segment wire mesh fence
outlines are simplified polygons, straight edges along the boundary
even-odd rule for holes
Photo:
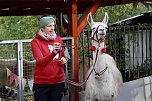
[[[3,101],[34,101],[33,97],[33,93],[32,89],[33,81],[34,69],[36,62],[33,57],[31,49],[31,40],[11,40],[7,41],[1,41],[0,44],[0,86],[0,100]],[[63,48],[66,48],[70,56],[70,57],[66,66],[65,64],[65,71],[67,75],[66,75],[69,79],[73,79],[72,73],[73,67],[73,57],[72,59],[73,53],[73,49],[72,47],[73,43],[73,39],[69,37],[70,38],[63,38],[64,43],[65,47]],[[65,92],[67,95],[73,92],[70,88],[72,88],[67,82]],[[66,46],[70,46],[71,47],[66,47]]]

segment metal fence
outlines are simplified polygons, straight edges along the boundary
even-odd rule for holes
[[[118,67],[122,73],[124,82],[125,82],[148,76],[152,75],[152,25],[129,25],[131,26],[126,26],[110,27],[109,30],[108,43],[107,43],[109,51],[109,55],[110,54],[114,57],[115,57]]]
[[[34,100],[33,97],[32,87],[33,83],[33,74],[35,65],[35,61],[33,58],[32,52],[31,49],[31,43],[30,45],[31,40],[11,40],[7,41],[1,41],[0,44],[0,86],[0,100],[3,101],[32,101]],[[66,75],[69,79],[73,79],[74,78],[73,75],[73,49],[68,47],[66,47],[70,56],[70,60],[69,58],[67,65],[65,67],[65,71],[67,75]],[[64,39],[63,37],[64,44],[71,46],[73,45],[73,39],[70,37],[65,37]],[[70,86],[71,85],[66,84],[66,93],[67,95],[73,92]]]
[[[123,81],[125,82],[148,76],[152,75],[152,25],[131,25],[129,26],[125,26],[109,27],[106,39],[106,43],[107,53],[113,56],[116,61],[117,65],[117,66],[121,72],[123,77]],[[88,30],[90,29],[86,29],[81,35],[79,38],[79,57],[81,57],[80,59],[79,66],[81,70],[81,72],[85,73],[88,68],[88,67],[90,67],[89,61],[90,63],[92,56],[92,54],[89,49],[90,45],[91,45],[90,40],[91,31]],[[84,74],[79,78],[81,79],[84,78]],[[90,59],[86,59],[87,56]],[[81,80],[83,81],[85,79]]]

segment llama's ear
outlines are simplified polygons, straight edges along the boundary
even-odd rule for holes
[[[92,26],[90,25],[94,24],[93,17],[92,19],[92,15],[93,14],[89,13],[87,19],[89,25]]]
[[[108,17],[108,13],[106,11],[105,14],[104,18],[102,22],[103,23],[107,25],[108,23],[108,19],[109,19]]]

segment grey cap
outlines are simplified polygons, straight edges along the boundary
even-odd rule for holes
[[[39,27],[41,28],[48,25],[49,24],[53,22],[56,23],[56,20],[51,16],[45,16],[47,17],[42,17],[39,22]]]

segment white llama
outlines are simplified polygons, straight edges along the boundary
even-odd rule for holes
[[[86,83],[85,96],[85,100],[88,101],[115,101],[119,91],[119,89],[122,85],[123,82],[121,73],[120,72],[117,68],[115,60],[110,55],[106,54],[105,39],[107,28],[108,19],[108,15],[109,14],[105,13],[105,16],[102,22],[94,22],[94,21],[90,12],[88,15],[88,19],[87,20],[91,28],[92,32],[92,45],[91,49],[93,52],[93,65],[89,70],[87,76],[88,77],[89,77]]]

